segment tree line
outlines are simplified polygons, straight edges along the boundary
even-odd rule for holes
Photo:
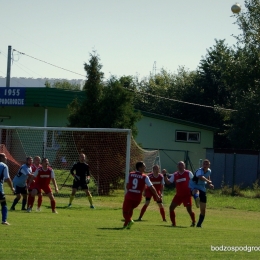
[[[138,134],[135,124],[141,117],[139,110],[168,116],[215,127],[219,130],[215,133],[214,148],[231,148],[260,150],[260,144],[260,18],[260,0],[247,0],[244,11],[235,16],[237,25],[241,33],[236,37],[236,45],[230,46],[222,39],[216,39],[214,45],[208,49],[205,55],[200,61],[196,70],[190,71],[181,66],[174,74],[163,69],[158,73],[142,79],[132,76],[112,77],[105,81],[99,56],[95,52],[90,55],[89,63],[85,63],[86,81],[83,89],[86,94],[84,101],[74,100],[69,106],[69,126],[80,127],[100,127],[129,128],[133,130],[133,135]]]

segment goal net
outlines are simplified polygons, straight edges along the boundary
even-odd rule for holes
[[[90,167],[91,179],[89,187],[93,195],[108,195],[115,190],[120,189],[124,189],[126,179],[130,170],[134,170],[136,162],[143,160],[146,164],[148,173],[152,170],[152,166],[159,163],[159,153],[157,150],[153,151],[145,151],[139,147],[131,136],[131,130],[125,129],[102,129],[80,128],[35,127],[22,127],[0,126],[0,152],[6,153],[8,160],[8,164],[11,177],[14,177],[18,170],[20,165],[24,163],[27,156],[39,156],[48,158],[51,166],[55,173],[55,177],[60,191],[58,196],[68,196],[71,192],[71,187],[73,180],[70,170],[75,162],[77,162],[80,153],[86,154],[86,160]]]

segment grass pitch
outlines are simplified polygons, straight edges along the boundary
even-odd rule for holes
[[[123,191],[117,191],[110,197],[93,197],[94,204],[96,209],[90,209],[87,198],[83,197],[75,198],[72,208],[67,208],[68,198],[56,197],[58,214],[51,213],[48,198],[44,197],[42,211],[29,213],[20,211],[20,204],[16,205],[17,210],[13,212],[9,211],[8,220],[11,224],[10,226],[1,225],[1,254],[0,259],[10,260],[21,259],[101,259],[119,259],[152,259],[229,259],[260,259],[260,251],[230,251],[223,252],[219,251],[212,251],[217,246],[226,246],[230,250],[232,246],[242,247],[239,250],[245,250],[245,246],[253,246],[260,250],[260,220],[259,199],[222,196],[216,192],[208,195],[208,205],[207,214],[202,228],[190,228],[190,217],[183,206],[176,208],[176,215],[177,227],[173,228],[170,222],[168,208],[174,193],[170,192],[164,196],[165,209],[168,222],[162,222],[156,202],[151,202],[141,222],[136,222],[130,230],[122,230],[123,223],[121,207],[123,200]],[[134,212],[134,219],[138,218],[142,203]],[[7,195],[9,208],[14,196]],[[200,211],[194,207],[197,220]]]

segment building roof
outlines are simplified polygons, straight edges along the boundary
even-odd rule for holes
[[[50,83],[51,85],[56,82],[68,82],[72,84],[79,84],[82,88],[84,84],[84,80],[82,79],[69,79],[45,78],[36,78],[16,77],[11,77],[10,80],[10,87],[34,87],[41,87],[45,88],[46,86],[46,82]],[[6,77],[0,77],[0,87],[6,87]]]
[[[184,125],[195,127],[203,129],[210,131],[216,132],[219,129],[217,128],[201,124],[188,121],[183,120],[170,117],[161,115],[148,112],[142,111],[140,111],[143,116],[149,117],[161,120],[172,122]]]
[[[26,91],[25,106],[33,107],[34,106],[46,107],[67,108],[68,104],[70,104],[76,97],[80,100],[84,99],[85,92],[81,91],[76,91],[68,90],[53,88],[48,88],[44,87],[46,88],[26,88]]]

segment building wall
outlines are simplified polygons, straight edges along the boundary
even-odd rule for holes
[[[0,110],[0,116],[10,116],[10,119],[2,119],[2,123],[0,120],[0,136],[3,140],[2,136],[1,125],[14,126],[31,126],[42,127],[44,126],[45,110],[43,107],[2,107]],[[11,131],[12,142],[8,142],[7,148],[16,159],[20,161],[25,160],[19,157],[23,155],[30,156],[40,155],[41,157],[44,155],[43,150],[43,141],[44,139],[42,131],[35,131],[30,133],[30,135],[25,131],[19,131],[19,133],[15,131]],[[47,127],[66,127],[68,122],[67,120],[68,110],[63,108],[47,108]],[[45,154],[52,162],[56,155],[56,150],[51,149],[47,149]],[[32,146],[27,140],[33,138],[34,142]]]
[[[0,116],[10,116],[10,119],[3,119],[0,121],[0,125],[19,126],[34,126],[43,127],[44,125],[45,109],[42,107],[0,107]],[[52,127],[56,126],[59,127],[63,127],[67,126],[68,120],[67,122],[68,110],[63,108],[47,108],[47,126]]]
[[[178,161],[182,160],[186,160],[186,150],[191,161],[192,162],[188,162],[188,168],[191,170],[190,163],[192,163],[194,169],[198,168],[199,166],[200,159],[205,159],[206,153],[205,148],[213,148],[213,131],[206,130],[199,128],[195,127],[162,120],[150,117],[144,117],[137,123],[138,133],[136,139],[137,143],[141,145],[144,149],[161,149],[160,153],[161,167],[166,168],[168,172],[172,172],[176,170],[176,165]],[[200,136],[201,138],[200,143],[180,142],[175,142],[175,132],[176,130],[200,132]]]

